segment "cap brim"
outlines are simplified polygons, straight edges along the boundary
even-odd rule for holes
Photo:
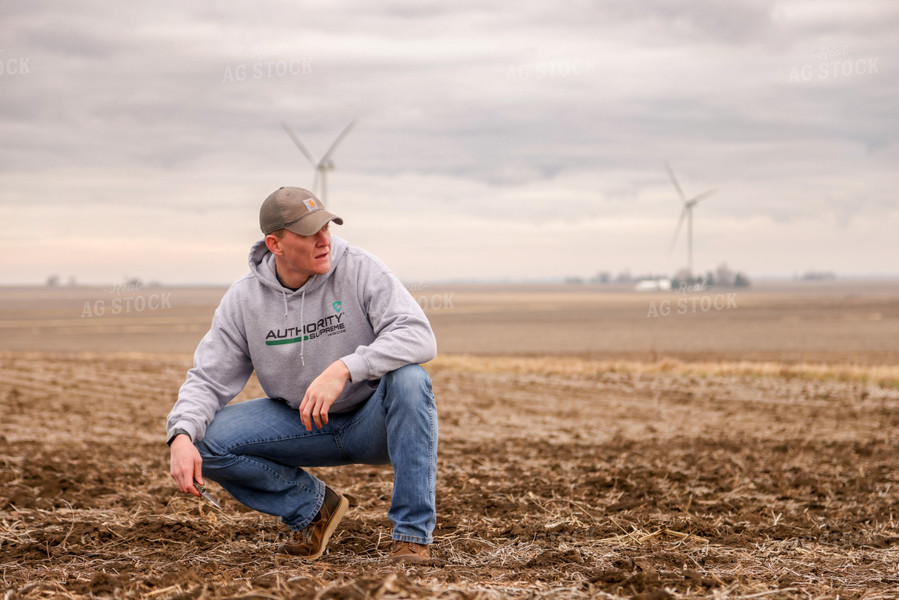
[[[325,210],[318,210],[307,215],[295,222],[285,227],[285,229],[302,236],[311,236],[315,234],[328,223],[332,221],[339,225],[343,225],[343,219]]]

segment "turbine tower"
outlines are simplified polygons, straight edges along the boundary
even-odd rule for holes
[[[316,160],[286,123],[282,121],[281,125],[291,139],[300,150],[315,168],[315,174],[312,188],[312,192],[328,207],[327,196],[327,172],[335,169],[335,165],[331,157],[339,144],[355,125],[354,119],[340,134],[320,160]]]
[[[681,228],[685,219],[687,220],[687,244],[688,270],[692,278],[693,272],[693,209],[697,203],[715,193],[716,189],[709,190],[698,195],[688,200],[680,186],[667,160],[665,164],[670,179],[683,203],[683,208],[679,218],[669,250],[669,254],[673,251]]]

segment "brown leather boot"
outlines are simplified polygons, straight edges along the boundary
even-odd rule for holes
[[[430,561],[429,546],[410,542],[396,540],[391,550],[389,558],[392,562],[415,563],[421,563]]]
[[[290,540],[279,547],[278,551],[311,560],[315,560],[322,555],[331,536],[348,509],[349,503],[347,499],[327,486],[325,490],[325,497],[321,508],[315,519],[303,529],[292,533]]]

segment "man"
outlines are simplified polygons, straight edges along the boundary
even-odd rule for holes
[[[200,496],[194,482],[203,485],[205,477],[217,482],[239,501],[252,509],[279,516],[293,533],[278,550],[313,560],[320,557],[349,504],[345,498],[302,468],[354,464],[393,464],[394,490],[388,515],[394,524],[391,561],[426,562],[435,522],[437,419],[430,378],[418,364],[436,356],[436,342],[425,314],[396,278],[378,259],[330,234],[329,223],[343,224],[342,219],[327,211],[308,190],[284,186],[267,197],[260,210],[260,226],[265,237],[252,247],[249,258],[250,272],[228,289],[215,313],[211,328],[196,349],[194,361],[166,423],[171,455],[171,474],[182,492]],[[228,403],[241,391],[254,369],[266,397],[235,404]]]

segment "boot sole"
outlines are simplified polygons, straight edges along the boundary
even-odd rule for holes
[[[316,554],[304,557],[303,558],[310,561],[315,560],[322,556],[333,533],[348,510],[349,504],[348,500],[342,495],[340,495],[340,501],[338,506],[331,518],[328,522],[323,533],[321,546],[319,550]]]
[[[389,557],[389,561],[393,563],[400,563],[415,564],[430,563],[431,561],[430,557],[423,557],[415,555],[395,555]]]

